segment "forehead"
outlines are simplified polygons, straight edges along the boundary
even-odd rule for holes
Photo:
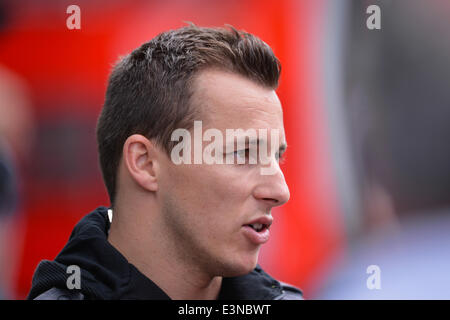
[[[194,92],[192,98],[192,102],[199,110],[203,120],[205,127],[214,127],[218,129],[234,128],[251,129],[275,128],[283,130],[283,117],[281,104],[276,93],[273,89],[267,88],[241,75],[216,69],[208,69],[200,72],[194,79],[193,86]]]

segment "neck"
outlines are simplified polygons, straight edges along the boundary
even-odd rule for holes
[[[222,277],[209,275],[196,265],[184,258],[182,253],[177,252],[177,246],[159,227],[157,221],[150,221],[149,214],[132,209],[124,210],[116,205],[108,237],[108,241],[132,264],[143,274],[160,287],[171,299],[196,300],[210,300],[217,299],[221,287]]]

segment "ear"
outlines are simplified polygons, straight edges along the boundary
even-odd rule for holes
[[[123,158],[125,166],[134,181],[143,188],[149,191],[158,191],[157,175],[159,166],[158,159],[158,152],[155,145],[145,137],[139,134],[134,134],[127,138],[123,147]]]

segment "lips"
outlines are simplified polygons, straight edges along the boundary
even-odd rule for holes
[[[273,221],[272,216],[262,216],[243,225],[243,229],[244,235],[249,241],[257,245],[265,244],[269,239],[270,235],[269,229]]]

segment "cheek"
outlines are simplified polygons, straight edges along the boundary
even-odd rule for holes
[[[196,168],[196,173],[192,179],[192,189],[195,190],[200,197],[199,202],[203,207],[217,212],[217,214],[235,217],[241,213],[243,207],[247,206],[251,195],[250,183],[246,179],[235,167],[224,165],[205,165],[205,168]]]
[[[220,234],[232,232],[237,230],[245,217],[249,215],[252,209],[251,180],[240,167],[229,165],[184,165],[176,166],[172,164],[162,179],[164,183],[161,191],[167,195],[186,216],[182,218],[200,233],[207,233],[209,237],[214,237],[214,233]]]
[[[242,202],[245,198],[251,197],[251,189],[248,177],[240,169],[230,165],[209,165],[203,164],[201,165],[185,165],[177,166],[172,170],[170,170],[168,178],[171,182],[171,188],[177,190],[178,195],[182,198],[198,204],[211,205],[218,205],[222,204],[233,205],[226,201],[238,201]]]

